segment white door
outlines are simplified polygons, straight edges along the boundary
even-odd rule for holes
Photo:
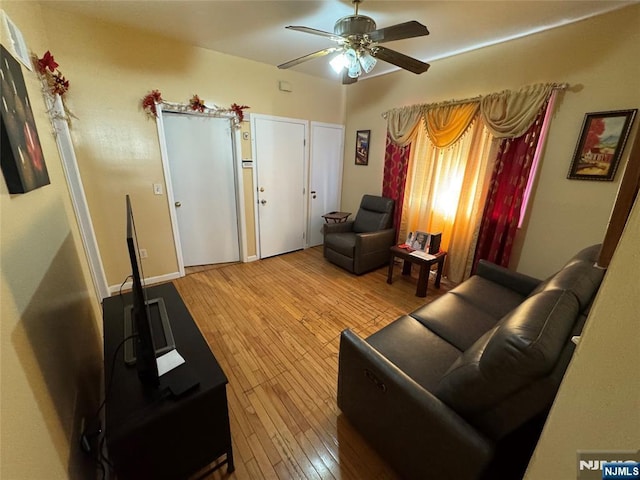
[[[264,258],[304,248],[305,218],[306,207],[305,181],[307,121],[259,115],[251,115],[257,178],[258,224],[260,257]]]
[[[344,126],[340,125],[311,122],[310,173],[309,191],[310,203],[308,229],[308,246],[316,246],[323,243],[322,226],[324,222],[322,215],[329,212],[338,210],[340,206],[343,163]]]
[[[163,120],[176,219],[178,224],[180,245],[184,266],[203,265],[239,261],[239,246],[235,172],[231,123],[229,119],[163,112]]]

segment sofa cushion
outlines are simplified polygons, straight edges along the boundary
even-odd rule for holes
[[[605,270],[594,265],[600,252],[601,245],[598,244],[584,249],[579,252],[570,260],[564,265],[562,269],[542,282],[531,294],[531,296],[538,294],[539,292],[551,290],[566,290],[570,291],[575,295],[579,302],[581,311],[588,307],[593,297],[602,281]]]
[[[442,400],[461,414],[471,414],[490,408],[507,396],[548,373],[552,370],[570,334],[579,312],[578,301],[573,293],[557,290],[542,291],[529,298],[507,315],[492,329],[485,334],[455,362],[442,378],[434,392]]]
[[[496,322],[506,314],[518,306],[524,300],[525,296],[511,289],[476,275],[470,278],[453,289],[449,292],[462,298],[484,311],[496,319]]]
[[[352,259],[354,256],[354,252],[356,240],[356,236],[352,233],[335,233],[325,237],[325,242],[326,246],[335,251],[343,255]]]
[[[435,334],[411,317],[405,315],[385,327],[367,338],[366,341],[417,383],[427,390],[431,390],[435,387],[442,376],[462,353],[461,351]]]
[[[410,315],[436,334],[462,351],[468,348],[482,335],[496,325],[499,318],[496,318],[469,302],[463,297],[451,294],[447,294],[414,311]]]

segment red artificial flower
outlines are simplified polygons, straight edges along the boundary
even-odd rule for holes
[[[230,108],[237,116],[239,122],[242,122],[244,117],[243,109],[247,109],[251,107],[244,105],[242,105],[242,106],[235,103],[233,103]]]
[[[37,60],[37,67],[40,74],[44,74],[48,68],[52,73],[60,65],[55,62],[53,55],[51,55],[50,51],[47,51],[42,58]]]
[[[142,103],[143,109],[157,117],[156,103],[162,102],[161,93],[158,89],[153,90],[143,98]]]
[[[190,108],[195,111],[197,111],[204,112],[205,106],[204,101],[200,99],[198,95],[194,95],[190,100]]]
[[[61,73],[57,73],[53,75],[53,81],[51,87],[53,94],[58,94],[61,96],[67,92],[69,88],[69,82]]]

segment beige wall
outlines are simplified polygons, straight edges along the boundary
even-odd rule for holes
[[[141,228],[150,256],[150,275],[159,275],[176,269],[171,242],[156,240],[151,232],[169,236],[167,197],[153,197],[151,184],[162,180],[155,124],[140,111],[139,100],[150,90],[158,87],[169,101],[185,101],[194,93],[216,104],[247,103],[253,112],[344,123],[343,87],[299,74],[180,45],[158,38],[39,8],[37,3],[5,1],[1,5],[22,30],[31,49],[40,54],[50,48],[71,84],[68,104],[77,116],[72,131],[104,259],[108,261],[109,283],[119,283],[128,269],[123,245],[122,198],[130,190],[139,201],[135,205],[155,223]],[[52,184],[24,195],[8,195],[4,181],[0,182],[1,323],[0,328],[0,479],[90,478],[76,448],[79,418],[96,402],[101,358],[100,309],[93,296],[86,262],[60,162],[34,74],[24,73]],[[640,8],[636,6],[596,19],[436,63],[422,77],[399,73],[349,86],[343,208],[354,209],[362,193],[380,191],[385,125],[379,113],[396,106],[472,96],[541,81],[566,81],[581,88],[565,94],[557,109],[520,262],[522,270],[545,273],[574,251],[574,245],[601,238],[620,175],[611,183],[564,181],[584,112],[638,107],[638,24]],[[575,478],[575,449],[638,446],[637,433],[620,427],[638,406],[638,393],[627,377],[637,378],[638,255],[639,213],[636,205],[632,220],[615,255],[574,360],[571,365],[527,477],[533,479]],[[372,129],[372,147],[369,167],[353,166],[355,130]],[[276,91],[279,78],[292,83],[293,95]],[[563,242],[544,243],[551,230],[551,238],[562,238]],[[557,465],[562,476],[552,476]]]
[[[94,413],[99,401],[102,344],[100,306],[96,301],[64,174],[42,97],[40,84],[35,74],[22,68],[51,184],[25,194],[9,195],[4,179],[0,180],[0,245],[1,279],[0,348],[1,358],[0,397],[0,479],[88,479],[94,467],[81,461],[78,446],[79,419]],[[44,19],[35,3],[4,1],[2,7],[21,30],[30,49],[43,53],[49,48]],[[3,34],[2,45],[9,45]]]
[[[141,98],[153,89],[159,89],[167,101],[186,103],[196,93],[210,105],[215,104],[227,108],[233,103],[250,105],[248,112],[344,124],[344,87],[335,82],[318,79],[292,71],[283,71],[271,66],[185,45],[169,39],[42,7],[49,21],[48,33],[54,55],[71,84],[68,106],[78,118],[73,125],[73,138],[97,238],[109,285],[119,285],[129,273],[124,236],[124,195],[129,192],[132,196],[140,246],[149,252],[143,268],[147,277],[156,277],[178,272],[166,195],[153,195],[152,184],[164,182],[156,125],[140,108]],[[278,90],[278,80],[286,80],[292,85],[292,94]],[[248,243],[255,255],[255,243],[252,238]],[[246,218],[252,224],[253,215]]]
[[[577,478],[577,451],[636,451],[640,446],[640,388],[638,383],[640,359],[640,338],[638,326],[638,313],[640,309],[640,250],[637,245],[640,234],[640,198],[636,203],[597,297],[580,341],[551,411],[526,475],[525,480],[560,480]]]
[[[626,153],[614,182],[593,182],[570,180],[566,177],[584,116],[588,112],[635,108],[640,107],[640,64],[636,60],[640,55],[640,5],[634,5],[606,15],[509,42],[434,62],[428,72],[418,76],[408,72],[399,72],[360,82],[348,88],[346,141],[342,209],[355,212],[362,194],[381,192],[386,124],[381,115],[384,111],[401,106],[467,98],[540,82],[568,82],[572,88],[560,96],[551,125],[546,150],[542,159],[537,184],[523,230],[517,240],[512,266],[528,274],[543,277],[560,267],[563,261],[579,248],[602,240],[626,159]],[[357,129],[371,129],[371,150],[368,167],[354,165],[355,133]]]

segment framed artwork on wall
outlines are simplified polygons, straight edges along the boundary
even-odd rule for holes
[[[589,180],[612,181],[614,177],[631,128],[636,114],[637,109],[625,110],[586,113],[580,135],[567,178]]]
[[[22,72],[21,66],[5,48],[1,45],[0,56],[1,89],[0,142],[1,157],[0,165],[10,194],[25,193],[51,183],[49,177],[37,131]]]
[[[369,146],[370,138],[370,130],[358,130],[356,136],[355,165],[368,165]]]

